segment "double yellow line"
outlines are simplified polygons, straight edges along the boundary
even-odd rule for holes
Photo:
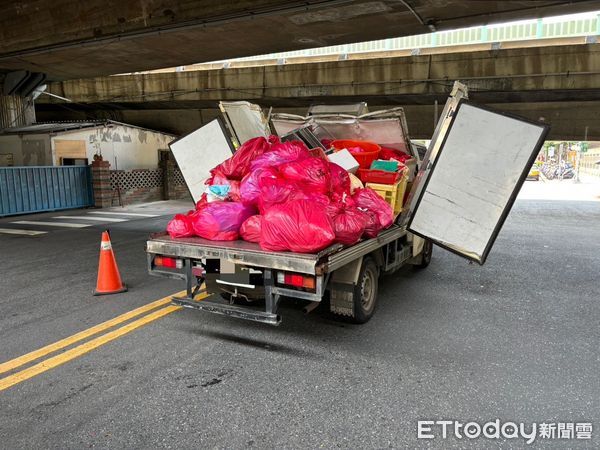
[[[171,295],[135,309],[102,323],[46,346],[1,364],[0,365],[0,374],[6,373],[92,336],[100,333],[140,315],[160,307],[162,308],[124,325],[112,331],[108,332],[55,356],[50,357],[25,369],[0,379],[0,392],[14,385],[24,381],[87,353],[132,331],[182,308],[174,305],[164,306],[171,302]],[[206,294],[201,294],[196,300],[204,299]],[[185,294],[185,290],[176,294],[177,296]]]

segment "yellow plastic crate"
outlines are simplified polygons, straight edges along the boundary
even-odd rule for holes
[[[394,217],[398,216],[402,210],[404,195],[406,190],[408,179],[406,173],[399,181],[393,184],[366,183],[366,186],[372,189],[380,195],[387,203],[391,205],[394,212]]]

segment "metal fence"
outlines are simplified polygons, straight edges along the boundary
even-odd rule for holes
[[[0,167],[0,216],[85,207],[93,205],[93,198],[90,167],[86,166],[51,167],[47,166],[33,166],[29,167]]]
[[[580,169],[584,172],[588,174],[600,177],[600,164],[596,164],[600,162],[600,152],[597,146],[596,148],[592,148],[587,152],[581,154],[580,163]]]

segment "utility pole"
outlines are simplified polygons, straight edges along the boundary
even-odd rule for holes
[[[585,129],[584,135],[584,139],[580,146],[579,145],[579,150],[577,156],[577,167],[575,179],[575,183],[579,183],[580,181],[580,172],[581,158],[581,154],[583,150],[583,145],[587,145],[587,141],[589,126],[586,126]]]
[[[562,172],[563,174],[562,165],[562,156],[564,145],[565,144],[561,142],[559,146],[558,163],[558,179],[561,180],[562,180]]]

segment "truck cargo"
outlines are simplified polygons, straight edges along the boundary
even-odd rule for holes
[[[146,243],[149,274],[185,280],[186,296],[173,298],[173,303],[188,308],[275,325],[280,324],[279,304],[287,298],[306,301],[305,311],[310,311],[322,304],[333,316],[356,323],[366,323],[375,312],[379,277],[407,265],[423,270],[430,264],[434,244],[477,263],[484,263],[549,129],[548,125],[494,111],[470,102],[466,86],[457,82],[445,106],[424,158],[411,143],[402,108],[366,113],[362,107],[360,115],[335,112],[335,106],[314,110],[306,117],[278,113],[264,119],[259,108],[235,104],[235,115],[228,116],[228,104],[221,104],[224,120],[218,119],[170,144],[194,201],[200,201],[208,172],[204,163],[209,161],[215,165],[230,157],[236,137],[235,129],[254,130],[254,137],[274,132],[283,140],[303,140],[309,148],[322,146],[323,141],[344,140],[375,142],[389,151],[404,151],[411,156],[405,162],[408,172],[400,193],[380,187],[379,194],[391,203],[397,215],[392,225],[374,236],[349,245],[335,243],[320,251],[308,253],[264,250],[258,243],[241,240],[217,241],[194,236],[174,238],[165,232],[153,234]],[[255,127],[243,126],[244,113]],[[210,294],[199,302],[195,299],[201,291]],[[409,192],[404,202],[404,188]]]

